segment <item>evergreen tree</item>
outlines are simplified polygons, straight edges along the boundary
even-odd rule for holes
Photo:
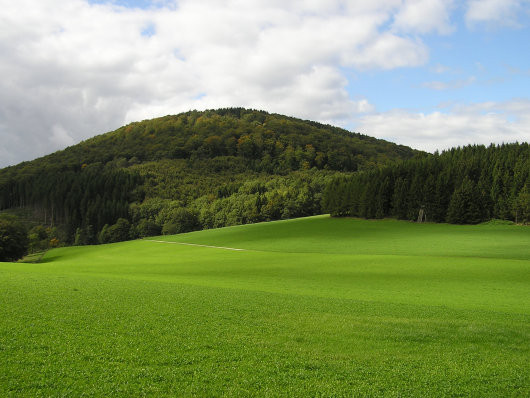
[[[337,180],[329,184],[324,193],[323,207],[329,210],[332,215],[356,215],[369,218],[391,215],[401,219],[415,220],[421,207],[425,209],[428,219],[436,222],[475,223],[494,217],[511,220],[520,214],[525,214],[526,197],[523,188],[530,175],[530,146],[525,143],[487,147],[477,146],[451,149],[440,154],[422,156],[378,170],[361,172],[341,181]],[[348,211],[339,210],[346,199]],[[389,206],[387,198],[391,198]]]
[[[518,195],[514,201],[513,209],[514,217],[517,223],[521,223],[528,224],[530,221],[530,182],[525,184]]]
[[[467,177],[466,176],[460,187],[454,191],[450,202],[447,216],[447,220],[449,223],[462,224],[475,224],[484,220],[481,196],[474,182]]]

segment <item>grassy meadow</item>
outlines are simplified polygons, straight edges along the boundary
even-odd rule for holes
[[[392,220],[374,221],[315,217],[226,228],[98,246],[60,248],[48,252],[39,264],[0,263],[0,396],[286,396],[340,397],[345,396],[417,397],[436,396],[519,397],[530,396],[530,228],[511,225],[477,225],[417,224]]]

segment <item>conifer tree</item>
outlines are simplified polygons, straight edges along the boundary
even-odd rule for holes
[[[466,176],[459,188],[455,190],[451,198],[449,205],[447,217],[447,222],[458,224],[475,224],[481,222],[483,219],[483,213],[481,196],[474,182]]]

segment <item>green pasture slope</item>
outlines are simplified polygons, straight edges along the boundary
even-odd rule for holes
[[[420,397],[468,396],[485,397],[517,397],[530,396],[530,227],[502,225],[461,226],[317,217],[236,227],[92,247],[74,247],[51,250],[39,264],[0,264],[0,396],[230,396],[339,397],[343,396]]]

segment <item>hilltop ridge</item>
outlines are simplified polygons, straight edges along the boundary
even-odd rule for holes
[[[240,108],[227,108],[217,110],[191,111],[128,124],[113,131],[90,138],[80,143],[49,155],[0,170],[0,179],[6,174],[30,169],[36,165],[52,169],[67,168],[74,169],[86,164],[99,162],[105,164],[114,161],[121,161],[117,167],[125,167],[144,162],[165,159],[198,159],[222,157],[236,157],[244,159],[246,166],[259,171],[280,173],[301,168],[312,168],[351,171],[371,166],[375,163],[383,163],[410,158],[417,152],[408,147],[325,124],[267,112]]]

